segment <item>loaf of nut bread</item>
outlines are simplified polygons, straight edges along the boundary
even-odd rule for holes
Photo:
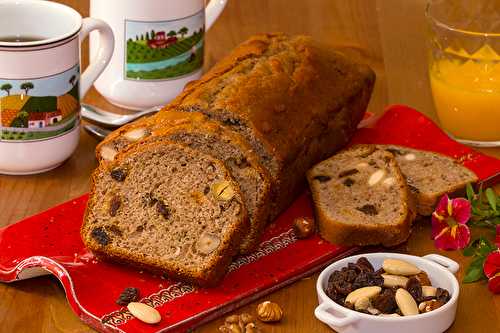
[[[256,162],[241,163],[247,171],[258,170],[257,166],[263,166],[264,173],[257,171],[259,175],[269,174],[271,194],[269,199],[264,199],[271,208],[259,213],[259,203],[251,214],[253,219],[251,230],[256,230],[259,235],[265,223],[271,220],[290,204],[305,184],[305,171],[315,163],[329,156],[347,143],[353,134],[365,111],[374,84],[375,74],[367,66],[357,64],[329,47],[314,42],[311,38],[303,36],[288,37],[282,34],[266,34],[253,37],[236,48],[233,52],[199,80],[188,84],[183,93],[156,115],[125,127],[115,132],[99,146],[97,154],[103,165],[113,165],[122,153],[127,155],[141,147],[153,147],[148,144],[169,145],[172,140],[189,145],[197,151],[207,153],[208,143],[216,137],[219,143],[224,141],[221,133],[229,131],[235,140],[225,141],[233,144],[228,151],[240,152],[242,156],[256,155]],[[228,170],[226,147],[221,144],[219,149],[211,149],[209,156],[225,162]],[[225,130],[212,134],[210,129],[203,124],[213,122]],[[239,188],[249,188],[244,184],[249,178],[237,177],[238,169],[233,169],[233,178],[239,178]],[[185,133],[173,136],[169,129],[184,124]],[[265,187],[262,181],[257,189],[243,195],[249,196]],[[243,196],[245,207],[252,207]],[[209,136],[200,141],[201,132]],[[96,206],[103,206],[102,202],[97,201]],[[246,239],[253,237],[251,232]],[[197,139],[192,136],[196,131]],[[241,141],[244,145],[234,144]]]
[[[245,205],[239,187],[223,164],[218,160],[197,150],[176,143],[156,143],[137,145],[128,151],[117,154],[113,162],[104,163],[94,172],[92,189],[81,234],[86,246],[101,257],[164,273],[171,277],[202,285],[215,285],[223,276],[232,258],[238,251],[240,242],[248,230]]]
[[[400,170],[393,154],[384,150],[378,149],[373,145],[357,145],[341,152],[318,164],[309,170],[307,176],[314,202],[315,211],[320,234],[323,238],[335,244],[350,245],[376,245],[393,246],[406,241],[410,234],[411,226],[416,214],[415,204],[405,179]]]
[[[366,109],[375,80],[375,74],[369,67],[355,63],[342,54],[305,36],[289,36],[282,34],[263,34],[252,37],[237,47],[199,80],[188,85],[172,104],[177,111],[201,113],[210,119],[215,120],[244,137],[261,159],[262,163],[270,173],[273,179],[272,205],[270,219],[275,217],[292,202],[304,187],[306,171],[314,164],[330,156],[345,145],[351,138]],[[172,110],[170,105],[164,111]]]

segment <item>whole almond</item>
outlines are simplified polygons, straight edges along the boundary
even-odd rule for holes
[[[127,307],[127,308],[134,317],[146,323],[151,324],[158,324],[161,320],[161,316],[159,312],[154,308],[143,303],[135,302],[130,302]]]
[[[390,274],[397,275],[409,276],[418,274],[422,271],[419,268],[412,264],[402,260],[394,259],[384,259],[382,267],[385,272]]]
[[[398,306],[401,312],[404,316],[408,316],[415,315],[419,314],[419,310],[417,305],[414,299],[409,292],[402,288],[399,288],[396,292],[395,299]]]
[[[381,287],[377,286],[372,286],[368,287],[365,287],[357,289],[348,294],[345,300],[346,304],[348,301],[348,303],[355,304],[358,299],[362,297],[366,297],[366,298],[370,299],[378,295],[381,291]]]
[[[371,305],[370,299],[367,297],[360,297],[355,301],[354,306],[355,310],[367,310]]]
[[[405,287],[408,281],[408,278],[404,276],[387,274],[383,274],[381,275],[384,279],[384,284],[382,284],[386,287]]]

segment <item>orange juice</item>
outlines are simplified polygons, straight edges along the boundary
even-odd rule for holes
[[[444,51],[454,55],[445,60],[437,60],[430,66],[430,81],[435,105],[439,119],[443,128],[458,139],[477,141],[500,141],[500,57],[487,45],[471,56],[460,52]]]

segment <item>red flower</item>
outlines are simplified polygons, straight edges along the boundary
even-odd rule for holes
[[[487,257],[484,264],[483,269],[485,274],[488,279],[488,286],[491,292],[496,293],[500,293],[500,250],[497,250],[490,253]],[[498,232],[497,235],[498,237]]]
[[[470,241],[470,230],[466,224],[470,218],[471,214],[471,205],[469,201],[463,198],[451,199],[445,194],[440,200],[432,216],[432,237],[437,248],[445,250],[455,250],[465,248]]]
[[[496,232],[495,243],[498,248],[500,248],[500,224],[499,224],[497,225],[496,226]]]

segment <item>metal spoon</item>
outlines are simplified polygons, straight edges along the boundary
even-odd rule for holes
[[[163,106],[156,106],[133,114],[127,115],[120,115],[110,112],[106,111],[95,106],[83,103],[81,105],[81,115],[84,119],[104,125],[110,127],[119,127],[139,118],[146,115],[153,114],[159,111]]]
[[[106,129],[105,129],[99,126],[91,124],[86,124],[85,126],[84,124],[84,129],[91,135],[101,141],[108,135],[113,131]]]

